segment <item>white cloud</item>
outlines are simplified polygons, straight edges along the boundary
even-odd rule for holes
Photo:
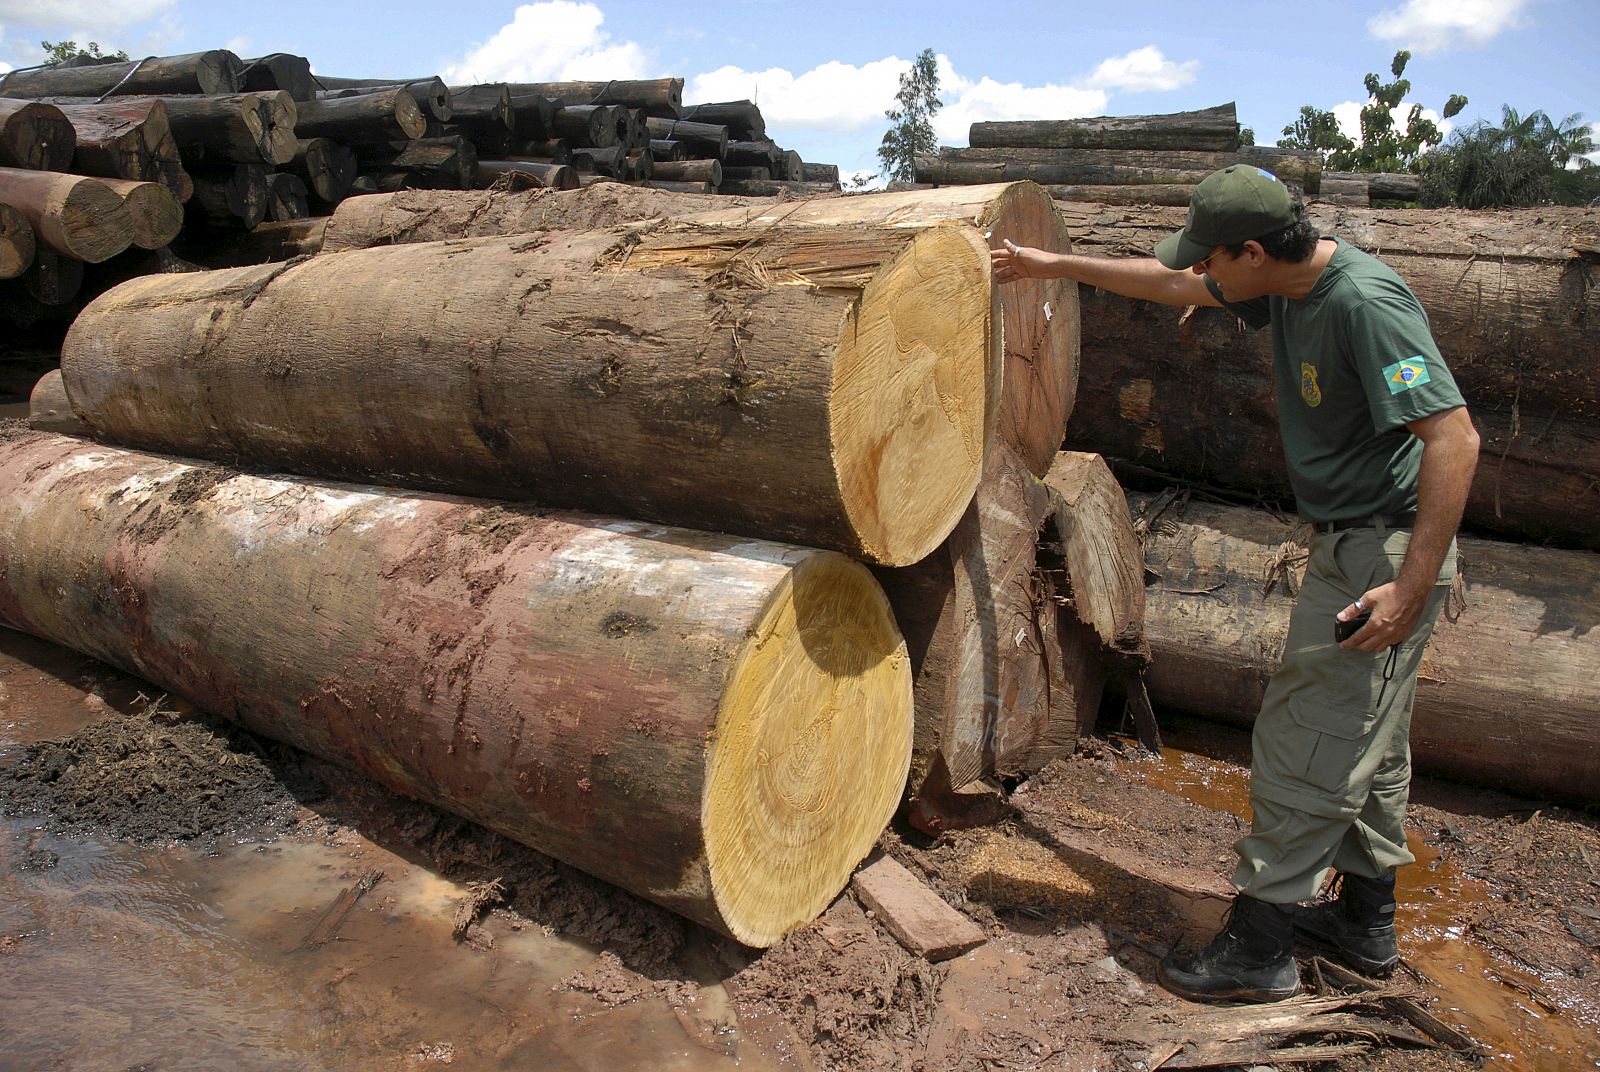
[[[222,48],[242,58],[250,58],[254,56],[251,38],[242,35],[231,38],[223,44]]]
[[[60,25],[85,26],[99,30],[118,29],[151,19],[174,8],[177,0],[0,0],[0,22],[33,27],[52,27]]]
[[[452,84],[501,81],[516,82],[629,79],[649,77],[649,61],[645,50],[633,41],[615,42],[601,27],[605,17],[596,4],[569,0],[548,0],[517,7],[511,22],[442,72],[445,81]]]
[[[841,130],[858,128],[882,120],[898,89],[900,76],[909,66],[909,62],[890,57],[858,66],[832,61],[797,75],[781,67],[751,72],[730,65],[692,78],[686,87],[685,103],[714,102],[749,99],[759,104],[764,119],[771,125]]]
[[[966,145],[973,122],[1000,120],[1062,119],[1105,114],[1109,94],[1103,90],[1054,85],[1028,87],[1018,83],[999,83],[986,76],[974,81],[962,78],[942,63],[941,83],[955,90],[946,97],[947,104],[934,118],[935,132],[941,144]]]
[[[1370,103],[1371,99],[1362,102],[1346,101],[1334,106],[1331,110],[1338,122],[1341,131],[1359,146],[1361,142],[1360,112]],[[1438,127],[1442,135],[1448,136],[1455,126],[1452,121],[1444,118],[1436,110],[1424,107],[1422,111],[1423,118],[1430,120]],[[1413,102],[1403,102],[1391,109],[1391,115],[1396,127],[1403,130],[1407,122]]]
[[[1082,83],[1088,87],[1123,90],[1127,92],[1164,91],[1179,88],[1193,82],[1200,65],[1196,59],[1179,63],[1167,60],[1158,48],[1147,46],[1122,56],[1105,59]]]
[[[1374,36],[1419,54],[1442,51],[1461,46],[1482,46],[1503,32],[1520,26],[1529,0],[1406,0],[1401,7],[1380,13],[1368,21],[1368,30]]]

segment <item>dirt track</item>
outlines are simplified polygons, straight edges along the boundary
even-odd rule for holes
[[[1014,817],[994,828],[950,834],[936,843],[891,830],[883,846],[991,933],[988,945],[938,966],[908,955],[847,893],[818,921],[758,955],[504,839],[286,749],[189,715],[150,711],[131,679],[14,633],[1,632],[0,807],[13,816],[0,843],[0,883],[17,909],[0,910],[0,955],[21,979],[77,937],[42,904],[101,896],[71,868],[79,848],[128,839],[159,848],[103,850],[128,856],[127,886],[194,868],[222,885],[266,854],[312,854],[328,885],[295,901],[293,873],[281,883],[294,911],[259,894],[250,902],[263,921],[289,916],[303,938],[292,958],[231,940],[218,970],[249,978],[254,992],[311,987],[315,1024],[291,1027],[289,1015],[249,1024],[257,1043],[290,1051],[290,1041],[329,1066],[362,1070],[448,1062],[473,1069],[537,1059],[544,1068],[803,1068],[851,1070],[1140,1069],[1222,1030],[1154,983],[1154,959],[1173,943],[1202,941],[1218,919],[1243,782],[1238,766],[1174,752],[1163,762],[1124,757],[1121,743],[1094,742],[1017,790]],[[1599,1059],[1600,981],[1593,970],[1600,931],[1600,825],[1593,816],[1477,791],[1422,784],[1413,825],[1426,853],[1413,882],[1402,948],[1418,971],[1396,981],[1419,994],[1448,992],[1436,1011],[1515,1055],[1496,1066],[1525,1069],[1587,1067]],[[25,1069],[48,1040],[70,1037],[71,994],[10,994],[0,980],[0,1002],[35,1014],[0,1028],[0,1050]],[[1337,1069],[1457,1069],[1469,1064],[1444,1052],[1401,1048],[1393,1042],[1337,1060]],[[135,1023],[122,1050],[153,1067],[189,1067],[178,1039]],[[478,970],[488,998],[465,1015],[413,977]],[[1284,1045],[1363,1043],[1374,1025],[1403,1026],[1390,1007],[1366,1005],[1367,1030],[1287,1039]],[[1195,723],[1169,732],[1185,746],[1227,758],[1240,739]],[[166,940],[160,900],[124,904],[157,958]],[[240,894],[217,893],[200,908],[249,924]],[[541,957],[553,983],[505,985]],[[538,934],[566,939],[560,953],[519,954]],[[450,892],[429,900],[406,899],[420,881]],[[211,1058],[244,1061],[219,1032]],[[1452,963],[1462,977],[1493,973],[1464,989],[1447,976]],[[386,946],[406,950],[401,964],[377,958]],[[374,871],[389,876],[352,893]],[[82,708],[62,717],[63,695]]]

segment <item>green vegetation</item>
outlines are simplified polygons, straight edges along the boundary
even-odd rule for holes
[[[1582,158],[1597,148],[1590,129],[1576,113],[1556,122],[1539,109],[1524,116],[1509,106],[1503,106],[1499,126],[1484,120],[1453,132],[1440,148],[1423,159],[1421,199],[1423,206],[1472,208],[1515,207],[1549,204],[1584,205],[1600,199],[1600,167]]]
[[[66,40],[52,43],[46,40],[41,42],[41,47],[45,50],[47,63],[53,64],[67,61],[81,55],[96,59],[127,61],[130,57],[122,50],[110,53],[102,52],[98,42],[90,41],[86,47],[80,49],[76,41]]]
[[[1276,143],[1281,147],[1317,150],[1322,153],[1326,169],[1338,171],[1394,172],[1416,171],[1421,155],[1441,142],[1443,135],[1436,123],[1424,117],[1421,104],[1412,104],[1403,129],[1395,123],[1394,111],[1411,91],[1411,82],[1402,76],[1412,53],[1402,50],[1396,53],[1391,65],[1393,81],[1383,82],[1378,74],[1368,73],[1363,82],[1370,99],[1360,112],[1361,140],[1359,145],[1342,133],[1332,112],[1303,105],[1298,120],[1283,129],[1284,137]],[[1452,93],[1441,112],[1447,120],[1460,112],[1468,103],[1466,96]]]
[[[929,47],[919,54],[909,71],[900,76],[895,108],[887,110],[885,115],[892,125],[884,135],[877,154],[883,166],[883,172],[889,180],[913,181],[913,156],[937,152],[937,142],[930,119],[943,105],[938,97],[939,83],[935,53]]]

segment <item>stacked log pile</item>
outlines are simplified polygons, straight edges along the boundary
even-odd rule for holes
[[[756,946],[768,944],[827,904],[911,786],[930,829],[964,818],[922,789],[937,766],[943,796],[1037,767],[1066,747],[1097,707],[1108,675],[1139,665],[1144,653],[1130,594],[1083,564],[1130,526],[1111,472],[1097,458],[1056,459],[1076,376],[1076,304],[1070,287],[1016,291],[1018,336],[999,331],[1009,309],[989,283],[987,250],[1001,232],[1061,238],[1051,200],[1030,183],[976,190],[723,207],[664,191],[401,192],[389,196],[440,223],[497,217],[506,234],[423,242],[392,235],[282,264],[135,278],[98,299],[72,325],[60,370],[35,390],[36,425],[87,434],[118,449],[45,434],[10,439],[0,451],[1,618],[139,673],[220,713],[471,817]],[[427,490],[428,495],[271,476],[143,454],[142,449]],[[1002,369],[1027,354],[1060,374],[1005,383]],[[917,572],[920,602],[892,595]],[[430,278],[429,297],[390,283]],[[470,200],[488,212],[426,211]]]
[[[1489,212],[1364,209],[1319,205],[1309,211],[1319,230],[1381,257],[1417,292],[1482,437],[1481,459],[1463,522],[1468,529],[1504,537],[1600,550],[1600,359],[1592,326],[1600,320],[1600,291],[1591,282],[1600,264],[1600,210],[1551,208]],[[1268,333],[1246,331],[1222,308],[1175,309],[1083,288],[1083,403],[1075,408],[1067,442],[1114,458],[1123,477],[1144,470],[1283,502],[1291,499],[1280,448]],[[1119,256],[1148,256],[1157,241],[1184,225],[1181,209],[1110,207],[1057,202],[1080,251]]]
[[[1206,175],[1229,164],[1246,163],[1262,168],[1315,194],[1321,183],[1321,162],[1318,153],[1241,144],[1235,106],[1231,103],[1214,108],[1175,114],[1063,120],[982,122],[972,124],[967,148],[942,147],[936,155],[918,155],[913,164],[917,184],[944,185],[1029,180],[1045,185],[1055,199],[1113,204],[1187,205],[1193,187]]]
[[[246,239],[256,226],[325,216],[349,196],[413,188],[568,188],[615,181],[695,192],[769,196],[837,192],[837,168],[826,178],[767,137],[761,111],[751,102],[682,106],[682,80],[446,86],[440,79],[354,79],[313,76],[308,59],[281,53],[245,61],[225,49],[135,62],[37,68],[0,74],[0,314],[18,328],[41,324],[43,346],[58,340],[63,325],[90,297],[152,263],[145,259],[85,273],[81,265],[105,262],[131,246],[144,251],[171,246],[180,260],[210,266],[238,261],[271,238]],[[12,173],[21,170],[76,177],[70,192]],[[129,212],[116,213],[96,185],[113,186]]]

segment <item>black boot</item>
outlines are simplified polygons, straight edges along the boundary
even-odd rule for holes
[[[1293,926],[1288,914],[1280,907],[1240,893],[1236,899],[1222,930],[1203,951],[1183,958],[1173,952],[1159,966],[1159,979],[1169,991],[1192,1001],[1230,1001],[1271,1002],[1293,997],[1299,990],[1298,968],[1291,954]]]
[[[1295,940],[1309,947],[1332,955],[1363,974],[1370,976],[1385,976],[1393,972],[1399,961],[1394,920],[1395,909],[1395,873],[1391,871],[1380,880],[1342,873],[1339,894],[1335,900],[1291,911]]]

